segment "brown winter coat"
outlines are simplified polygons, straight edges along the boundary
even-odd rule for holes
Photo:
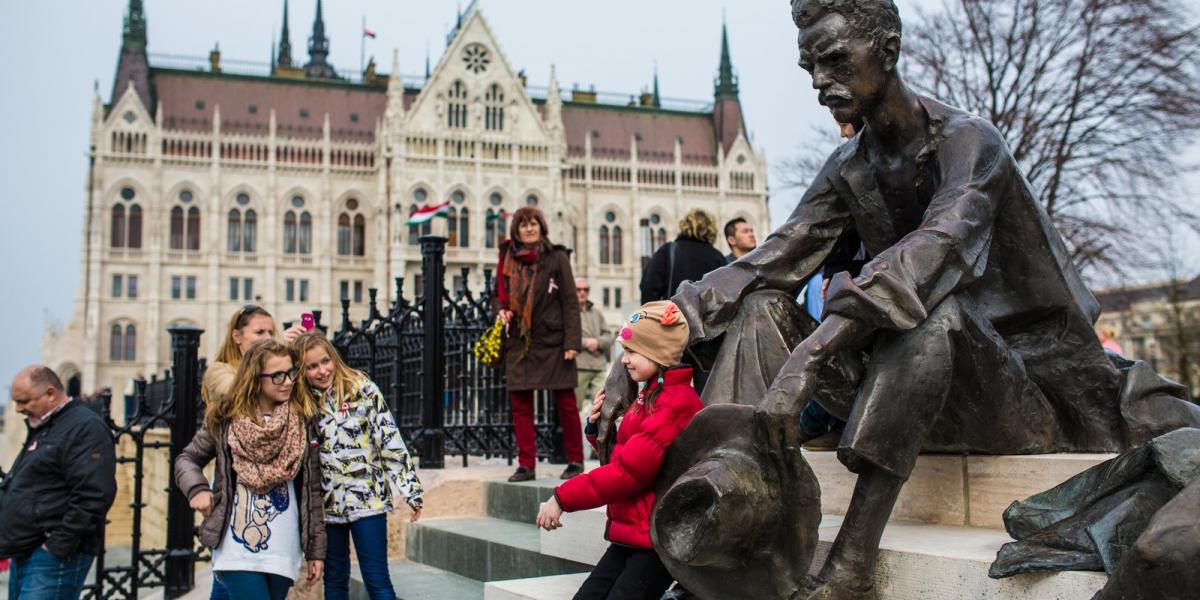
[[[503,349],[507,388],[512,391],[573,389],[577,384],[576,361],[564,361],[563,356],[567,350],[581,351],[582,342],[580,314],[572,270],[565,249],[555,245],[553,251],[539,257],[537,279],[532,289],[537,295],[532,311],[530,348],[524,353],[523,333],[520,329],[520,318],[515,314],[503,344]],[[506,273],[505,284],[510,293],[514,289]]]
[[[224,426],[216,439],[205,429],[201,428],[175,461],[175,483],[189,500],[202,491],[213,491],[213,509],[209,516],[204,518],[198,529],[199,540],[206,546],[215,549],[222,541],[231,517],[235,483],[235,474],[232,469],[232,456],[225,438],[229,427]],[[295,480],[295,486],[300,499],[300,541],[305,560],[324,560],[326,555],[326,537],[323,507],[322,483],[318,447],[309,443],[303,462]],[[201,469],[216,458],[215,478],[211,488]],[[318,436],[309,426],[307,439],[314,440]]]

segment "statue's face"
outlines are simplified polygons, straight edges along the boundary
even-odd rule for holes
[[[855,30],[843,15],[828,13],[812,25],[801,29],[799,34],[800,66],[811,74],[820,104],[829,108],[837,122],[848,123],[860,121],[874,108],[883,93],[888,75],[884,62],[869,39]]]

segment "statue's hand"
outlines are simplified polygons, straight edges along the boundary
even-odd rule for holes
[[[621,363],[617,361],[613,365],[604,387],[604,400],[598,424],[597,445],[602,463],[607,463],[616,440],[615,431],[615,420],[636,396],[636,384]]]
[[[768,391],[763,405],[767,412],[776,415],[785,415],[798,417],[807,402],[812,398],[818,379],[817,374],[818,360],[814,354],[811,342],[807,339],[793,351]]]

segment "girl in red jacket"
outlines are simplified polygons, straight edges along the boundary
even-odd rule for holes
[[[619,336],[625,351],[621,362],[634,380],[645,383],[635,403],[626,410],[617,433],[617,440],[609,464],[571,479],[556,488],[554,496],[543,504],[537,518],[537,525],[549,531],[561,527],[561,514],[608,505],[606,535],[611,545],[575,596],[575,600],[658,599],[673,580],[653,549],[650,536],[650,517],[655,499],[654,485],[667,449],[703,405],[691,384],[692,369],[678,366],[688,340],[688,325],[676,306],[667,300],[647,303],[628,319]],[[595,424],[604,398],[602,390],[595,400],[589,421]]]

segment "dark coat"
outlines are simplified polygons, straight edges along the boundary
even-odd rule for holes
[[[640,398],[627,410],[617,433],[617,441],[609,462],[598,468],[575,477],[558,487],[554,492],[564,511],[572,512],[608,505],[607,514],[606,539],[612,542],[640,548],[652,548],[650,533],[650,519],[656,496],[654,485],[667,450],[696,414],[704,407],[691,384],[692,372],[691,368],[677,368],[665,372],[663,389],[654,400],[652,410],[647,412]]]
[[[577,384],[577,373],[575,361],[564,361],[563,356],[567,350],[581,351],[582,345],[581,321],[573,274],[565,248],[555,245],[552,251],[539,257],[537,279],[532,289],[537,295],[532,311],[530,347],[525,353],[519,315],[514,315],[503,348],[507,388],[512,391],[573,389]],[[506,289],[512,294],[513,285],[509,275],[504,273]],[[505,262],[502,251],[501,266]]]
[[[211,491],[213,495],[213,510],[198,526],[198,536],[202,544],[215,549],[222,541],[232,513],[232,499],[235,493],[236,474],[232,469],[233,458],[226,440],[228,425],[224,425],[216,439],[203,427],[175,460],[175,483],[189,500],[201,491]],[[302,551],[306,560],[324,560],[326,555],[326,537],[323,504],[323,492],[318,447],[310,443],[306,448],[305,457],[294,481],[297,493],[300,497],[300,538]],[[202,469],[215,458],[216,463],[211,489]],[[317,440],[316,432],[309,426],[307,436],[308,440]]]
[[[0,484],[0,558],[25,556],[44,544],[50,553],[62,561],[79,551],[95,555],[100,541],[96,534],[115,498],[117,486],[115,476],[115,447],[111,432],[100,416],[74,399],[63,407],[38,429],[28,429],[26,439],[11,471]]]
[[[662,245],[651,257],[644,271],[640,284],[641,300],[643,304],[653,301],[668,299],[675,294],[680,284],[685,281],[699,281],[705,274],[727,264],[726,259],[713,245],[701,240],[680,236],[673,242]],[[675,248],[675,263],[672,274],[670,254],[672,246]]]

